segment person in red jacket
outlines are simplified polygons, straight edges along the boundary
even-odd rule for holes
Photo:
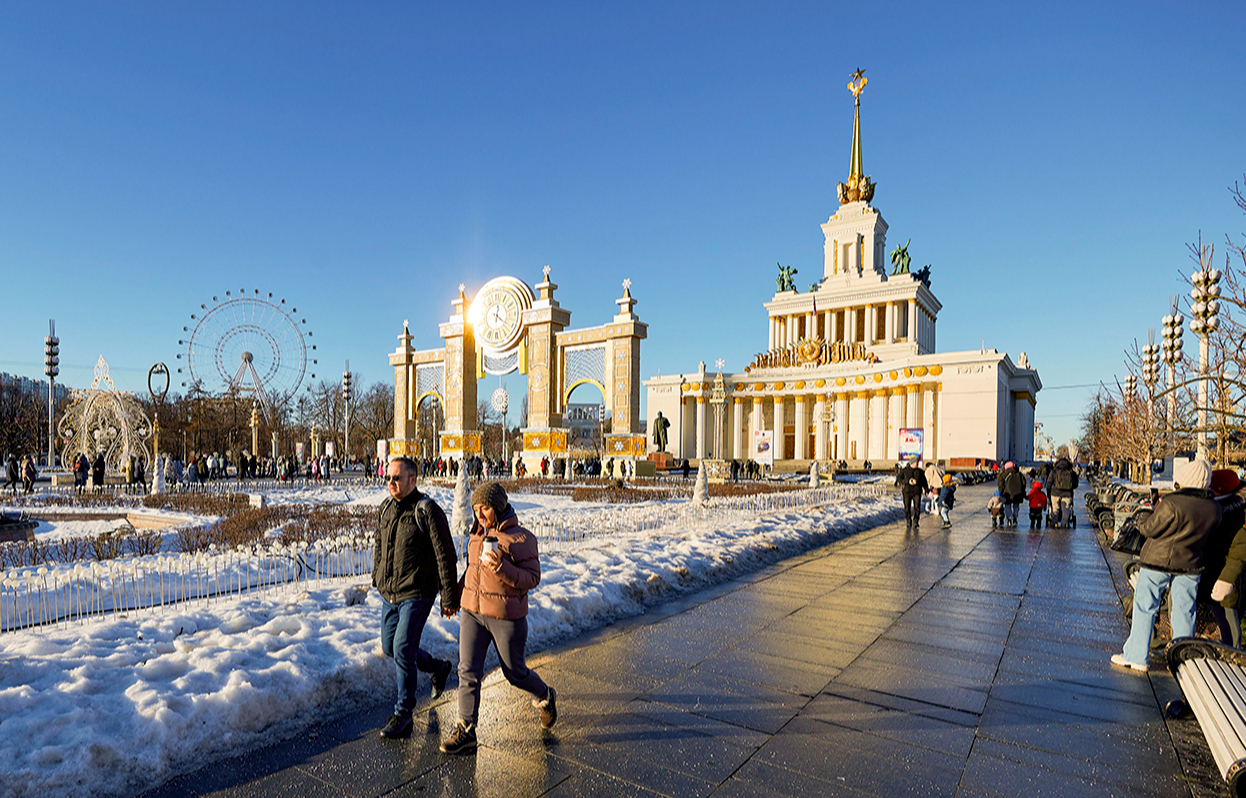
[[[1034,480],[1032,484],[1031,490],[1028,495],[1030,527],[1031,530],[1042,528],[1043,512],[1048,503],[1047,495],[1043,492],[1041,481]]]
[[[553,727],[557,717],[555,691],[524,663],[527,632],[528,592],[539,584],[541,575],[536,537],[520,524],[503,488],[494,481],[481,484],[471,495],[475,521],[469,537],[466,570],[460,582],[460,652],[457,723],[450,735],[441,744],[440,751],[452,754],[475,752],[477,745],[476,727],[486,656],[491,644],[496,648],[504,677],[513,685],[531,694],[543,729]]]

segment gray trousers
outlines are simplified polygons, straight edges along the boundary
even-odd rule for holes
[[[525,665],[524,652],[528,630],[526,619],[506,620],[483,616],[464,609],[460,614],[460,644],[459,685],[457,690],[459,719],[473,725],[477,722],[485,660],[490,644],[494,645],[498,653],[503,674],[509,683],[529,693],[536,699],[544,699],[548,688],[541,678]]]

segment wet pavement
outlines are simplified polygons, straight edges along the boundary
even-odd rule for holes
[[[411,738],[387,742],[376,734],[393,705],[389,702],[315,728],[292,740],[175,779],[147,797],[186,796],[600,796],[1094,796],[1227,796],[1200,756],[1196,721],[1166,721],[1160,706],[1178,693],[1166,670],[1139,675],[1108,666],[1129,631],[1112,571],[1120,562],[1100,548],[1091,529],[1028,531],[992,531],[984,506],[992,487],[962,487],[949,532],[927,515],[918,534],[906,533],[903,522],[875,528],[529,657],[530,663],[558,692],[559,722],[543,732],[527,695],[508,686],[496,670],[485,680],[476,756],[441,755],[437,745],[454,723],[454,691],[420,706]]]

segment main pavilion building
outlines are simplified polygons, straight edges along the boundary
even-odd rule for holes
[[[885,264],[886,221],[872,205],[874,185],[861,171],[859,96],[866,80],[861,76],[849,86],[856,98],[850,177],[838,186],[840,206],[821,227],[825,238],[823,278],[807,293],[797,292],[789,274],[780,273],[779,289],[764,306],[768,316],[766,348],[740,373],[707,372],[704,363],[693,373],[658,376],[645,381],[651,452],[657,414],[669,422],[667,451],[678,458],[747,459],[806,467],[809,461],[846,461],[858,467],[868,459],[876,469],[910,457],[948,462],[974,460],[1033,460],[1034,406],[1042,383],[1023,352],[1017,362],[993,349],[938,353],[936,349],[936,324],[941,305],[929,287],[929,275],[909,273],[905,252],[889,274]]]

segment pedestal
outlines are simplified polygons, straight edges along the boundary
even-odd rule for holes
[[[708,482],[720,484],[727,482],[730,478],[730,462],[725,460],[709,459],[704,459],[702,462],[705,468]]]
[[[555,461],[561,459],[565,462],[568,456],[568,441],[570,437],[570,430],[566,428],[522,428],[523,448],[522,457],[525,467],[529,474],[541,475],[541,459],[549,458],[549,476],[556,476]]]
[[[474,430],[440,432],[440,455],[445,458],[452,458],[461,461],[468,457],[473,457],[481,454],[482,448],[482,432]]]

